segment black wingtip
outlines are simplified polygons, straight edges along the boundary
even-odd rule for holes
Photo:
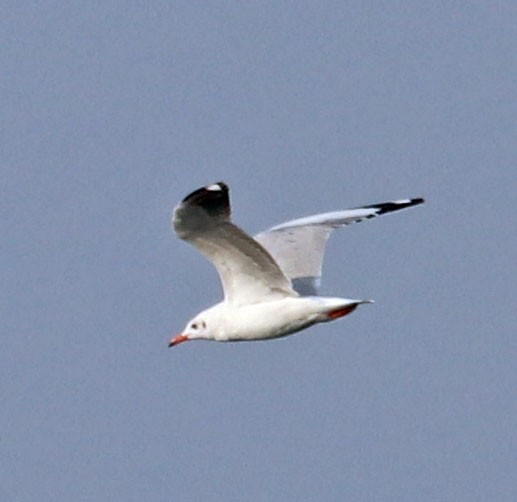
[[[206,197],[207,193],[213,196],[222,195],[229,192],[228,186],[223,182],[215,182],[217,183],[210,184],[197,189],[186,196],[182,201],[184,203],[189,202],[187,203],[194,202],[200,198]]]
[[[364,208],[371,208],[376,210],[376,215],[380,215],[391,212],[396,211],[414,206],[421,204],[425,202],[425,198],[414,198],[410,199],[406,199],[394,201],[375,204],[369,205]]]
[[[182,204],[202,207],[207,213],[213,216],[224,215],[228,217],[230,213],[229,192],[229,186],[223,182],[217,182],[200,188],[187,195],[183,200]]]

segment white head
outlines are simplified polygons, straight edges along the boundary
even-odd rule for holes
[[[213,340],[215,337],[215,323],[214,315],[212,315],[212,309],[208,309],[195,316],[192,320],[189,321],[181,334],[172,337],[169,343],[169,347],[172,347],[189,340],[202,339]]]

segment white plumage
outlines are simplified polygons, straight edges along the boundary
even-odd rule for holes
[[[326,241],[333,229],[380,215],[424,203],[423,199],[408,199],[371,205],[353,209],[325,213],[289,221],[271,228],[253,238],[232,223],[228,187],[221,182],[197,189],[186,197],[174,210],[173,227],[179,237],[193,245],[213,263],[219,273],[224,293],[224,300],[199,314],[188,323],[183,333],[172,338],[169,347],[188,340],[203,339],[224,341],[261,340],[289,335],[317,323],[332,321],[353,311],[358,305],[372,301],[315,296],[319,285]]]

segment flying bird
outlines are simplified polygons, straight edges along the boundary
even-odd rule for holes
[[[232,223],[228,186],[223,181],[197,189],[184,198],[174,211],[172,221],[173,227],[179,238],[193,245],[215,265],[225,294],[222,301],[196,315],[187,325],[181,334],[171,337],[169,348],[190,340],[241,341],[265,340],[286,336],[303,330],[317,323],[333,321],[354,311],[358,306],[373,301],[317,296],[326,241],[334,229],[420,204],[425,201],[421,198],[405,199],[314,215],[289,221],[273,227],[253,237]]]

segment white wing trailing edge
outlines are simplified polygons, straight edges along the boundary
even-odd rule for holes
[[[413,198],[381,203],[339,211],[329,212],[292,220],[275,226],[255,236],[256,240],[268,251],[286,275],[292,282],[293,287],[300,295],[315,295],[320,284],[325,247],[328,238],[334,229],[373,218],[377,216],[404,209],[423,203],[425,199],[419,198]]]

